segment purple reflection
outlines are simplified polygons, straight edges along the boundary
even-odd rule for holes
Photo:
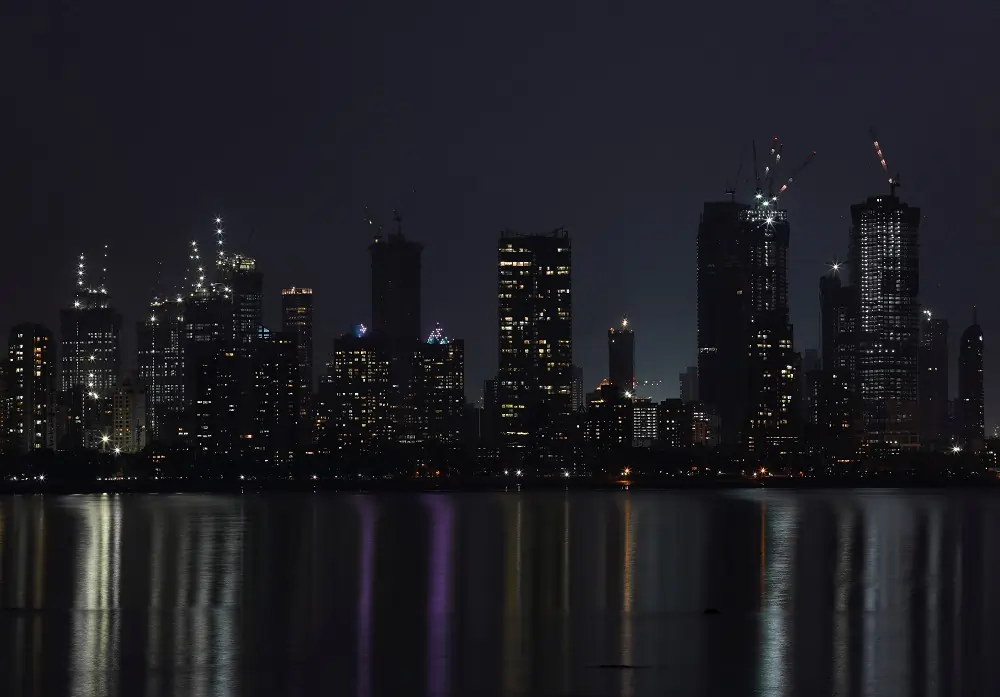
[[[453,534],[454,514],[450,499],[436,494],[425,501],[431,510],[431,563],[429,569],[428,596],[428,694],[437,696],[448,695],[450,647],[450,605],[452,597],[453,555]]]
[[[358,697],[369,697],[371,693],[371,662],[373,631],[373,599],[375,564],[376,509],[367,496],[359,496],[356,500],[359,512],[361,533],[359,593],[358,600],[358,638],[357,691]]]

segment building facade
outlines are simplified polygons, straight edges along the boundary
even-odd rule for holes
[[[44,326],[35,324],[19,324],[12,328],[9,336],[3,402],[6,449],[11,452],[24,453],[35,451],[56,449],[56,415],[57,409],[55,340],[51,332]]]
[[[960,339],[958,373],[958,391],[956,408],[959,442],[961,446],[969,449],[978,450],[982,448],[985,436],[984,391],[984,354],[983,335],[974,312],[973,323],[965,329]]]
[[[859,293],[858,338],[858,369],[866,450],[872,454],[911,451],[919,447],[919,423],[918,419],[919,281],[918,231],[920,220],[920,209],[905,204],[894,195],[872,197],[851,207],[852,223],[850,251],[850,272]]]
[[[499,345],[498,397],[503,457],[515,460],[533,459],[541,471],[561,469],[572,456],[575,432],[572,399],[573,365],[572,328],[571,242],[567,231],[560,230],[547,235],[522,235],[506,232],[500,235],[498,250],[498,299]]]
[[[610,328],[608,332],[608,359],[609,363],[608,378],[613,386],[617,388],[623,394],[628,393],[630,397],[636,388],[635,371],[635,337],[633,329],[630,325],[627,317],[623,317],[619,326]]]
[[[921,320],[920,339],[918,358],[919,433],[921,446],[926,449],[935,450],[943,450],[950,446],[951,430],[948,415],[949,385],[949,325],[947,319],[935,318],[930,310],[924,310]]]

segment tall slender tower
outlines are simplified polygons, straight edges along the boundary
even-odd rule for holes
[[[984,352],[982,331],[977,321],[975,308],[973,314],[973,323],[965,329],[961,337],[959,352],[958,379],[958,405],[956,417],[959,423],[959,437],[962,444],[969,448],[977,449],[981,447],[985,434],[984,403]]]
[[[949,387],[949,325],[946,319],[933,317],[932,311],[925,309],[922,314],[918,362],[919,432],[921,447],[941,449],[949,443],[948,413]]]
[[[740,212],[742,234],[747,244],[747,300],[749,313],[748,354],[749,389],[747,430],[745,436],[748,449],[760,456],[791,454],[797,436],[795,404],[798,392],[796,358],[793,348],[793,329],[789,321],[787,273],[787,259],[790,231],[786,211],[776,208],[776,198],[757,195],[755,206]]]
[[[371,258],[372,292],[372,321],[371,332],[374,338],[396,344],[400,343],[415,344],[421,341],[421,263],[422,245],[405,237],[401,229],[401,220],[397,213],[396,218],[397,228],[395,233],[376,237],[369,247]]]
[[[920,220],[920,210],[903,202],[895,195],[895,182],[889,195],[869,197],[865,202],[851,206],[852,219],[850,265],[854,284],[859,290],[858,367],[865,440],[869,452],[876,454],[913,450],[919,446],[918,397],[919,301],[918,229]]]
[[[82,400],[82,414],[78,415],[81,421],[83,441],[74,444],[89,447],[98,447],[102,436],[110,427],[110,405],[114,390],[117,386],[120,373],[120,339],[122,316],[111,307],[106,282],[106,268],[102,269],[99,282],[94,286],[87,282],[87,262],[82,254],[78,260],[76,272],[76,293],[72,307],[60,310],[61,388],[65,393],[77,393]]]
[[[619,327],[613,327],[608,330],[609,381],[622,393],[628,392],[632,393],[635,389],[635,335],[626,315],[622,320]]]
[[[296,337],[296,351],[298,370],[298,384],[306,395],[312,390],[313,382],[313,291],[308,288],[290,288],[282,290],[282,331]]]
[[[51,332],[45,327],[35,324],[20,324],[13,327],[9,335],[7,389],[10,399],[6,422],[8,441],[16,452],[25,453],[36,450],[54,450],[56,446],[56,424],[55,420],[56,398],[56,374],[55,343]]]
[[[747,205],[733,201],[705,202],[697,234],[697,302],[698,324],[697,332],[698,354],[697,374],[699,399],[718,414],[720,425],[720,439],[723,445],[731,447],[738,445],[747,414],[748,392],[746,388],[748,376],[749,295],[747,291],[746,239],[742,232],[741,214],[748,210]]]
[[[507,460],[532,459],[540,470],[551,472],[568,466],[572,450],[573,412],[571,244],[568,232],[561,229],[547,235],[524,235],[508,232],[501,233],[498,246],[499,368],[497,390],[499,404],[503,455]]]

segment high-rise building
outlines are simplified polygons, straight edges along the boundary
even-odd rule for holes
[[[345,334],[335,340],[332,360],[327,367],[327,375],[321,388],[329,395],[330,415],[328,427],[330,434],[330,450],[335,455],[348,458],[373,455],[383,450],[393,439],[393,426],[389,396],[389,374],[390,362],[381,342],[357,330],[354,334]]]
[[[159,441],[165,434],[161,433],[162,416],[168,412],[179,412],[184,406],[184,396],[185,380],[182,343],[184,303],[167,299],[158,295],[150,302],[150,313],[137,323],[137,349],[138,379],[145,392],[146,408],[146,420],[149,441]]]
[[[242,349],[257,340],[262,322],[263,274],[256,269],[255,259],[238,254],[234,254],[227,258],[223,276],[224,292],[231,292],[231,305],[232,319],[231,330],[234,344]]]
[[[185,353],[186,368],[191,377],[191,389],[185,393],[191,395],[193,416],[191,429],[196,457],[220,467],[247,459],[250,448],[247,426],[249,405],[241,388],[246,371],[244,358],[226,340],[192,342]]]
[[[372,288],[372,320],[371,333],[376,339],[407,347],[417,344],[421,339],[421,263],[422,245],[403,236],[397,215],[397,232],[376,237],[369,247],[371,258]]]
[[[111,427],[105,416],[110,413],[110,401],[120,375],[120,340],[122,316],[111,307],[103,270],[98,285],[90,285],[86,280],[87,262],[81,254],[76,269],[76,294],[72,307],[60,311],[61,390],[71,392],[74,387],[80,387],[86,396],[82,427],[79,433],[83,441],[74,445],[89,447],[99,447],[101,436]]]
[[[631,418],[633,429],[632,446],[638,448],[650,448],[658,437],[658,405],[654,404],[649,397],[637,397],[632,399],[631,407],[633,412]]]
[[[787,281],[787,259],[790,231],[786,211],[775,208],[772,201],[758,195],[757,206],[740,211],[740,222],[747,249],[746,263],[749,322],[748,349],[748,416],[745,440],[748,450],[760,457],[791,454],[798,434],[796,405],[799,395],[792,327],[789,320]]]
[[[985,434],[984,403],[984,356],[983,335],[974,310],[972,324],[966,328],[961,337],[959,351],[958,380],[958,397],[956,407],[956,413],[960,443],[967,448],[978,450],[982,447]]]
[[[622,320],[619,327],[613,327],[608,330],[608,355],[609,367],[608,378],[612,385],[622,393],[634,394],[635,386],[635,335],[626,315]]]
[[[680,450],[689,449],[693,443],[693,434],[692,411],[694,403],[684,401],[680,399],[666,399],[657,406],[658,434],[658,440],[661,447],[674,450]]]
[[[605,378],[594,392],[589,394],[586,415],[586,439],[589,449],[593,451],[613,451],[632,445],[634,435],[632,398],[623,398],[619,387],[612,384]]]
[[[904,203],[894,194],[870,197],[865,202],[851,206],[852,219],[850,261],[853,284],[859,288],[858,345],[858,369],[866,447],[872,453],[899,452],[919,447],[918,399],[919,283],[918,229],[921,211]]]
[[[283,318],[282,331],[296,336],[296,351],[298,370],[298,383],[306,393],[311,392],[313,383],[313,305],[312,290],[308,288],[291,288],[282,290],[282,314]]]
[[[749,301],[747,259],[747,239],[741,217],[749,207],[736,201],[705,202],[699,225],[697,240],[698,386],[699,398],[718,415],[720,422],[720,441],[727,446],[737,446],[747,417],[748,375]]]
[[[139,453],[146,445],[147,429],[147,391],[133,379],[126,376],[121,379],[113,392],[112,401],[112,426],[110,434],[110,444],[115,454]]]
[[[425,344],[418,347],[414,354],[415,363],[413,373],[414,410],[416,422],[415,432],[421,442],[457,447],[462,439],[462,427],[465,410],[465,363],[464,340],[451,340],[437,327]]]
[[[933,317],[932,312],[925,309],[922,316],[918,360],[919,433],[921,446],[928,449],[943,449],[950,444],[950,432],[948,416],[949,382],[949,325],[946,319]]]
[[[571,410],[575,413],[579,414],[585,410],[585,396],[583,386],[583,371],[580,366],[572,365],[572,372],[571,397]]]
[[[296,334],[291,332],[274,332],[265,340],[256,342],[253,358],[253,436],[252,441],[253,459],[272,472],[275,467],[289,465],[294,458],[299,433],[300,401],[302,394],[300,382],[301,376]]]
[[[568,233],[561,229],[547,235],[521,235],[508,232],[501,233],[498,250],[498,288],[499,352],[498,393],[500,408],[501,435],[505,458],[536,457],[541,469],[552,470],[563,465],[573,449],[572,371],[572,316],[571,245]]]
[[[679,375],[679,383],[680,387],[679,392],[681,401],[686,403],[689,402],[695,402],[699,400],[698,385],[698,370],[697,366],[688,366],[684,372]]]
[[[821,334],[821,362],[823,370],[822,380],[816,387],[813,398],[818,407],[815,414],[817,421],[816,435],[822,452],[837,460],[850,460],[857,456],[862,424],[859,377],[857,366],[858,294],[856,286],[844,286],[839,274],[840,264],[835,264],[831,273],[820,278]]]
[[[283,332],[295,335],[298,372],[299,410],[299,442],[305,444],[312,441],[312,427],[309,417],[313,407],[310,403],[313,390],[313,302],[312,290],[308,288],[291,288],[282,290],[282,302]]]
[[[45,327],[35,324],[20,324],[13,327],[9,336],[6,366],[4,401],[3,407],[7,446],[12,452],[25,453],[37,450],[54,450],[56,446],[56,368],[55,343],[51,332]]]

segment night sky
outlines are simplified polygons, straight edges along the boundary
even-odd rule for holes
[[[1,11],[4,107],[0,115],[4,258],[0,329],[19,321],[41,321],[56,330],[57,310],[72,301],[75,255],[110,245],[109,282],[114,304],[126,314],[126,364],[134,365],[134,322],[145,313],[158,260],[163,262],[165,284],[181,283],[191,239],[210,246],[213,216],[222,215],[231,250],[251,254],[265,273],[265,324],[278,328],[281,287],[310,286],[316,294],[316,365],[322,365],[335,335],[370,317],[367,208],[389,225],[394,207],[402,213],[404,233],[424,243],[424,324],[466,339],[469,397],[496,368],[496,241],[501,228],[542,233],[566,225],[573,239],[575,354],[588,390],[606,374],[606,329],[626,311],[636,328],[638,378],[665,381],[651,396],[677,396],[677,373],[696,360],[695,237],[702,201],[722,198],[744,158],[742,191],[749,197],[749,143],[780,135],[789,167],[816,149],[820,154],[784,198],[792,229],[789,272],[796,350],[818,346],[818,278],[829,260],[846,258],[850,204],[887,189],[868,132],[875,127],[891,170],[902,175],[901,198],[922,208],[922,301],[951,322],[952,354],[977,302],[986,342],[987,427],[997,420],[1000,378],[993,348],[1000,340],[995,284],[1000,218],[1000,113],[995,36],[1000,3],[909,1],[636,3],[564,2],[267,2],[263,0],[150,3],[15,0]]]

